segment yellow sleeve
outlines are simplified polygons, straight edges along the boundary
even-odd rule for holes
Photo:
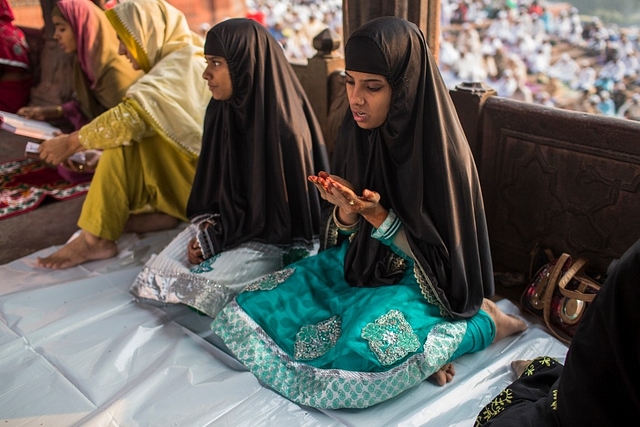
[[[103,113],[87,124],[79,130],[79,141],[86,149],[107,149],[130,144],[155,134],[153,128],[146,123],[133,106],[132,101],[125,99],[119,104]]]

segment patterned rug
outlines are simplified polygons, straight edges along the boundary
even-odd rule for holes
[[[88,191],[90,182],[80,182],[76,183],[68,181],[61,177],[56,170],[37,160],[25,159],[20,159],[0,164],[0,220],[26,213],[36,208],[48,197],[57,200],[67,200],[84,194]]]

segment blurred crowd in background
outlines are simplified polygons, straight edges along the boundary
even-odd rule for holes
[[[598,17],[581,15],[577,8],[566,2],[561,3],[544,0],[441,0],[441,30],[439,52],[439,67],[448,87],[452,89],[461,82],[480,82],[495,90],[499,96],[565,109],[640,120],[640,53],[637,28],[621,28],[615,25],[605,25]],[[342,0],[246,0],[247,16],[264,24],[280,43],[291,62],[304,63],[317,53],[313,46],[313,38],[328,27],[339,40],[343,38]],[[0,59],[0,84],[15,86],[15,81],[5,82],[12,74],[30,69],[27,61],[20,62],[20,52],[28,50],[23,34],[12,23],[13,15],[5,0],[6,10],[0,11],[1,32],[4,49]],[[91,0],[105,10],[120,0]],[[204,36],[212,24],[203,21],[197,30]]]
[[[442,0],[442,32],[440,46],[440,65],[443,75],[451,88],[462,81],[480,81],[495,89],[500,96],[567,109],[640,120],[640,69],[637,34],[635,30],[619,28],[614,25],[604,25],[598,17],[584,17],[568,3],[550,3],[537,0],[509,0],[498,3],[487,0]]]
[[[246,4],[252,18],[257,19],[268,27],[270,32],[282,45],[289,60],[293,62],[305,62],[309,58],[313,57],[317,52],[313,47],[313,38],[325,29],[330,28],[341,40],[343,35],[342,28],[342,0],[325,0],[321,1],[301,0],[288,1],[280,0],[246,0]],[[342,53],[343,46],[341,44],[340,53]]]
[[[499,96],[566,109],[640,120],[640,55],[636,30],[603,24],[598,17],[580,15],[579,10],[568,3],[554,3],[543,0],[441,0],[441,31],[439,57],[440,69],[449,87],[453,88],[461,82],[482,82],[496,90]],[[308,0],[247,0],[247,6],[253,17],[263,22],[280,42],[291,61],[305,61],[316,54],[312,44],[313,37],[327,27],[342,37],[342,0],[330,0],[319,2]]]

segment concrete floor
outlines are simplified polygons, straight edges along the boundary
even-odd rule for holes
[[[56,201],[52,199],[47,199],[37,208],[31,212],[0,220],[0,265],[50,246],[63,244],[77,229],[76,223],[85,195],[65,201]],[[24,147],[29,138],[15,135],[0,129],[0,162],[18,159],[23,157]]]

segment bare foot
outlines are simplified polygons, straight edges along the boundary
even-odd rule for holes
[[[531,362],[531,360],[513,360],[511,364],[511,368],[513,369],[517,376],[519,378],[522,374],[526,368]]]
[[[124,229],[124,233],[145,233],[170,229],[175,228],[178,224],[178,219],[166,214],[159,212],[155,212],[151,213],[135,214],[130,215]]]
[[[452,363],[448,363],[442,367],[436,372],[430,376],[430,379],[434,380],[438,385],[442,386],[449,382],[451,382],[455,374],[455,369]]]
[[[77,237],[69,242],[55,253],[47,257],[43,258],[38,257],[37,264],[40,267],[55,269],[66,269],[83,263],[88,261],[104,259],[114,257],[118,251],[116,243],[113,241],[100,238],[83,230]]]
[[[522,320],[512,315],[507,314],[501,311],[493,301],[485,298],[483,301],[481,308],[489,314],[493,320],[496,326],[496,334],[493,341],[494,343],[508,336],[518,332],[521,332],[527,329],[526,323]]]

